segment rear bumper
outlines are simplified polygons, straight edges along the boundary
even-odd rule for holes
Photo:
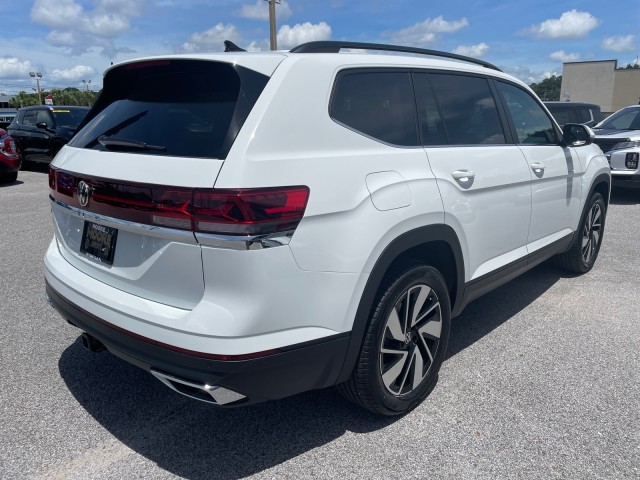
[[[21,166],[21,162],[20,158],[14,159],[8,158],[1,154],[0,155],[0,173],[4,173],[18,171]]]
[[[52,306],[70,323],[102,342],[110,352],[130,363],[151,372],[159,372],[195,383],[219,387],[238,393],[243,397],[227,406],[240,406],[262,401],[282,398],[306,391],[331,386],[335,383],[343,364],[349,341],[349,333],[331,336],[322,339],[282,348],[276,353],[259,358],[235,361],[222,361],[184,353],[122,330],[78,307],[58,293],[47,282],[46,291]]]

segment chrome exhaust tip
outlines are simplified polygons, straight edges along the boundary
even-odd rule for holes
[[[234,391],[222,387],[203,384],[180,378],[151,369],[151,374],[161,381],[164,384],[173,390],[188,397],[208,403],[219,405],[224,405],[238,401],[247,397]]]

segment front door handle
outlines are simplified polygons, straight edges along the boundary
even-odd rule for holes
[[[457,170],[452,172],[451,173],[452,177],[456,180],[462,183],[465,183],[470,182],[474,179],[475,175],[475,172],[468,170]]]
[[[545,166],[543,163],[539,162],[535,162],[530,165],[535,174],[540,175],[544,172]]]

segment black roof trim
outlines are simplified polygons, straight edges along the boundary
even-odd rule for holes
[[[393,52],[410,53],[448,58],[475,64],[501,72],[502,70],[496,66],[490,63],[470,57],[447,52],[411,47],[384,44],[338,41],[315,41],[302,44],[290,50],[291,53],[339,53],[341,49],[346,48],[366,50],[387,51]]]

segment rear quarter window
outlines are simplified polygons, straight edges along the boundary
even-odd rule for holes
[[[338,76],[333,93],[330,108],[330,116],[338,122],[351,129],[388,144],[400,146],[418,146],[417,123],[409,71],[345,71]]]

